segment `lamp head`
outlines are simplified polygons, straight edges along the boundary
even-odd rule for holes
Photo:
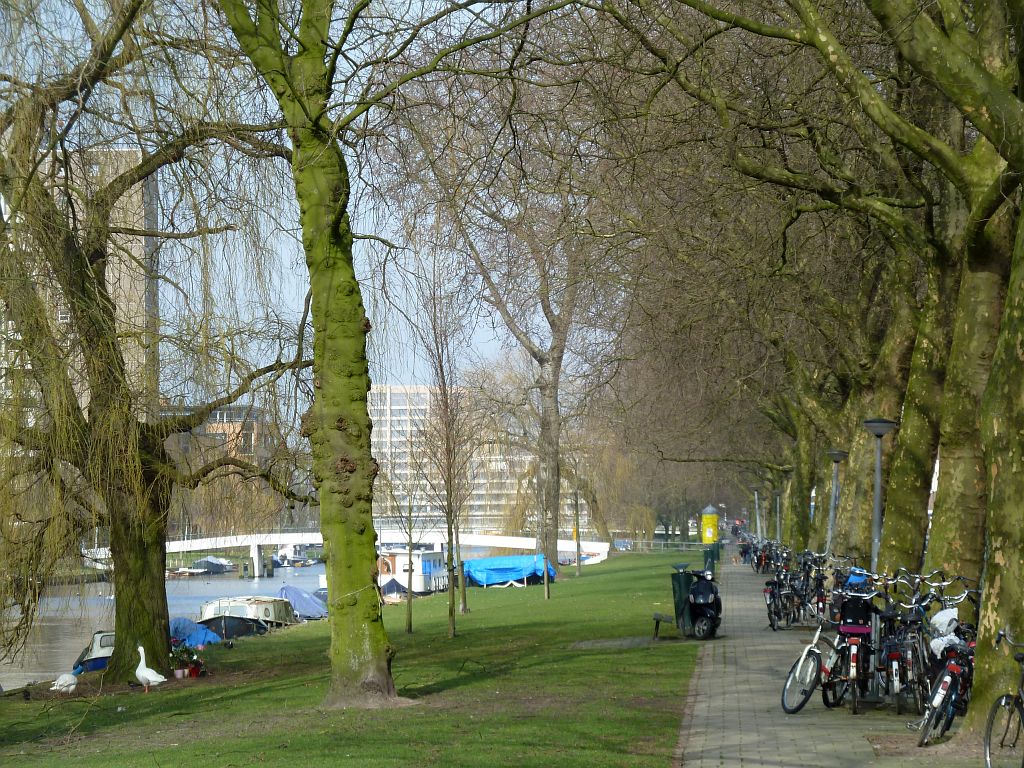
[[[875,436],[880,438],[887,434],[898,427],[898,422],[882,418],[872,418],[864,421],[864,426]]]
[[[837,449],[832,449],[827,452],[827,454],[833,461],[838,463],[848,457],[848,453],[849,452]]]

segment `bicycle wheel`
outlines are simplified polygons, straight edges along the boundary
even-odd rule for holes
[[[947,699],[947,702],[944,714],[939,727],[938,736],[940,738],[945,735],[951,726],[957,711],[952,700]]]
[[[1021,708],[1021,703],[1013,696],[1007,694],[1002,696],[995,701],[988,715],[984,737],[985,768],[1020,768],[1024,759],[1024,713]]]
[[[940,684],[945,673],[944,669],[937,678],[927,705],[925,716],[921,723],[918,742],[918,746],[922,747],[938,736],[939,730],[946,719],[949,695],[948,691],[942,695],[937,704],[933,706],[936,696],[939,696]]]
[[[889,678],[890,691],[895,698],[895,702],[897,715],[903,715],[905,707],[904,698],[904,691],[909,692],[909,685],[901,688],[900,682],[897,682],[890,674]],[[902,676],[898,679],[903,680]]]
[[[860,683],[860,668],[862,665],[862,655],[866,650],[862,647],[858,650],[856,666],[854,665],[852,653],[849,660],[849,682],[851,701],[851,713],[855,715],[859,714],[861,710],[861,700],[863,693]]]
[[[907,684],[908,698],[911,705],[911,713],[923,716],[929,688],[927,678],[924,671],[926,667],[925,662],[919,647],[915,647],[912,651],[910,658],[910,668],[907,673],[911,676]]]
[[[909,682],[911,712],[916,715],[923,715],[925,710],[925,704],[928,691],[927,678],[921,675]]]
[[[783,610],[785,624],[787,628],[793,624],[794,618],[794,608],[793,599],[791,594],[784,599]]]
[[[768,613],[770,626],[773,631],[777,631],[778,627],[778,599],[774,598],[768,607]]]
[[[860,693],[858,681],[853,675],[853,671],[851,670],[850,688],[851,704],[851,713],[855,715],[859,714],[861,710],[860,701],[861,694]]]
[[[796,661],[791,668],[782,691],[781,701],[783,710],[788,714],[794,714],[798,712],[806,705],[820,681],[821,657],[818,651],[811,649],[806,655]]]
[[[821,680],[822,701],[827,708],[834,708],[841,705],[849,688],[849,684],[845,677],[848,666],[849,647],[842,645],[832,660],[831,664],[822,675]]]

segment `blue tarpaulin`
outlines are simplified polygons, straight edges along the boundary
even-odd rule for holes
[[[211,630],[204,626],[184,617],[175,617],[170,620],[170,636],[181,644],[192,647],[208,645],[220,642],[221,637]]]
[[[326,604],[306,591],[290,585],[283,585],[278,592],[277,596],[288,600],[299,617],[307,619],[313,619],[326,617],[328,613]]]
[[[538,554],[532,555],[493,557],[464,561],[463,565],[466,578],[477,585],[486,586],[516,582],[534,583],[543,578],[543,557]],[[549,581],[556,577],[554,567],[548,562]]]

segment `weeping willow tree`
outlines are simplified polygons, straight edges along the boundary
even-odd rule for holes
[[[175,487],[195,487],[207,477],[239,470],[286,490],[287,483],[271,470],[228,455],[191,467],[175,459],[172,436],[197,428],[218,408],[246,395],[258,384],[304,364],[273,337],[258,346],[263,365],[245,361],[238,335],[214,319],[217,265],[244,254],[263,266],[254,212],[267,209],[246,193],[254,177],[243,178],[244,157],[287,154],[275,141],[274,126],[238,121],[232,81],[190,43],[174,49],[167,41],[205,38],[204,20],[167,5],[157,10],[138,0],[105,5],[55,1],[29,7],[6,6],[5,46],[0,58],[0,192],[5,204],[0,229],[0,311],[3,323],[0,428],[0,560],[11,577],[0,581],[0,658],[14,655],[26,642],[46,579],[59,568],[78,568],[83,533],[102,528],[108,536],[115,593],[116,646],[108,674],[127,680],[143,645],[152,667],[167,667],[168,622],[164,575],[168,513]],[[190,363],[172,385],[161,380],[160,352]],[[188,334],[175,338],[176,316],[160,317],[161,297],[169,290],[167,306],[190,318]],[[160,412],[163,394],[174,394],[189,405],[168,416]],[[225,233],[236,228],[248,235],[229,245]],[[251,288],[266,277],[258,270],[249,277]]]

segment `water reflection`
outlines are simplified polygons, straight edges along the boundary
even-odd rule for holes
[[[62,673],[69,672],[74,661],[97,630],[114,628],[114,598],[112,585],[102,583],[51,588],[40,604],[40,614],[26,649],[13,663],[0,664],[0,686],[7,690],[35,681],[52,680]],[[197,619],[201,604],[214,598],[245,595],[275,595],[282,585],[289,584],[311,592],[318,588],[319,576],[325,572],[323,564],[302,568],[277,568],[273,578],[239,579],[236,573],[167,580],[166,587],[170,617],[182,616]]]

